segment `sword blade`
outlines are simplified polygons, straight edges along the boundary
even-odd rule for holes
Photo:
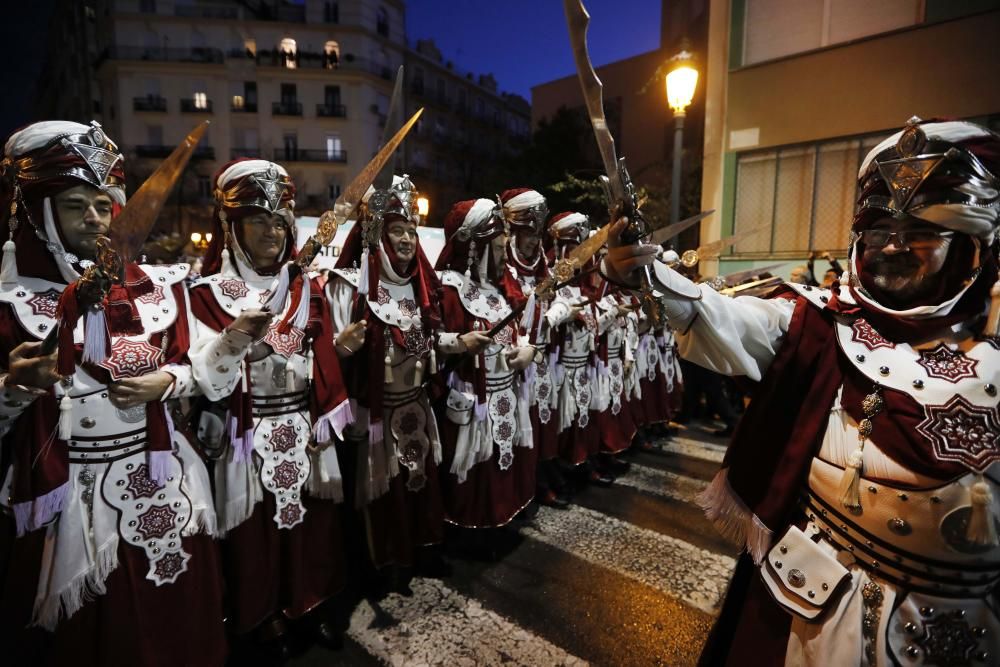
[[[109,231],[111,248],[116,251],[124,265],[134,260],[155,224],[162,207],[181,175],[197,145],[207,129],[210,121],[204,121],[193,129],[175,149],[157,168],[129,200],[121,212],[114,220]]]
[[[587,33],[590,17],[581,0],[564,0],[564,10],[566,15],[570,41],[585,103],[594,131],[605,172],[609,181],[608,186],[613,199],[608,203],[612,206],[625,199],[626,191],[621,175],[613,137],[607,124],[603,103],[603,86],[592,65],[587,46]]]
[[[716,257],[725,249],[746,238],[754,235],[763,230],[763,227],[757,227],[700,246],[697,250],[699,256],[703,259]]]
[[[715,209],[710,209],[675,223],[659,228],[654,228],[651,237],[651,243],[663,245],[667,244],[675,237],[703,219],[714,213]]]

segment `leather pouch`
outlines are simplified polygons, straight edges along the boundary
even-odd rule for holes
[[[453,423],[459,425],[468,425],[472,422],[473,409],[475,405],[475,398],[474,394],[467,394],[451,388],[446,400],[446,417]]]
[[[808,620],[817,618],[830,602],[842,582],[851,576],[846,567],[796,526],[791,526],[785,534],[769,551],[761,570],[764,581],[775,600],[788,611]]]

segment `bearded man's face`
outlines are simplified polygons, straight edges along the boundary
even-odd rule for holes
[[[896,310],[903,310],[913,307],[938,290],[944,277],[943,268],[955,233],[910,216],[900,219],[886,217],[879,220],[862,233],[861,239],[864,244],[864,251],[861,259],[862,269],[868,277],[865,283],[866,288],[878,302]]]

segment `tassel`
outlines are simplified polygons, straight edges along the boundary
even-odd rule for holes
[[[72,435],[72,402],[68,394],[64,394],[59,402],[58,438],[65,441],[70,439]]]
[[[278,313],[283,312],[289,289],[290,278],[288,264],[286,263],[282,267],[278,275],[277,282],[269,298],[265,305],[265,309],[271,312]]]
[[[429,373],[433,374],[437,372],[437,367],[436,352],[435,348],[434,341],[432,341],[429,354],[429,366],[430,364]]]
[[[284,371],[285,379],[285,386],[286,390],[292,390],[294,385],[295,377],[295,370],[292,368],[290,363],[287,363]]]
[[[478,370],[479,368],[480,370],[480,356],[478,353],[474,355],[474,368]]]
[[[1000,280],[993,285],[990,294],[990,307],[985,332],[987,335],[994,336],[1000,335]],[[6,252],[6,243],[4,247]]]
[[[521,329],[525,332],[530,333],[533,326],[533,321],[535,313],[536,299],[534,292],[532,292],[528,297],[526,305],[521,318]]]
[[[419,388],[422,384],[423,378],[423,369],[424,367],[422,361],[418,358],[415,364],[414,381],[414,386]]]
[[[497,355],[497,361],[496,366],[497,372],[507,372],[510,370],[506,355],[506,349],[501,349]]]
[[[249,390],[245,359],[240,362],[241,391],[245,396]]]
[[[983,475],[979,474],[976,481],[970,489],[971,510],[967,526],[966,539],[972,544],[995,547],[999,544],[994,518],[991,510],[992,494],[988,483]]]
[[[467,267],[465,274],[466,278],[471,279],[472,275],[471,269],[474,261],[475,256],[476,246],[474,239],[470,244]]]
[[[307,377],[307,382],[311,384],[314,378],[314,356],[313,351],[311,345],[307,350],[306,355]]]
[[[863,451],[864,439],[857,449],[850,455],[841,484],[841,503],[852,512],[859,512],[862,508],[860,498],[860,480],[863,468]]]
[[[394,376],[392,368],[392,351],[391,344],[386,344],[386,355],[384,359],[384,384],[390,384],[394,383]]]
[[[481,282],[486,282],[488,275],[488,269],[490,256],[491,252],[489,247],[487,245],[481,257],[477,268],[478,276],[478,280]]]
[[[10,284],[19,282],[19,278],[16,261],[16,245],[12,239],[8,239],[3,245],[2,264],[2,268],[0,268],[0,283],[5,284]]]
[[[367,295],[369,291],[369,250],[366,244],[362,252],[358,282],[358,294],[363,295]]]
[[[82,361],[97,364],[106,360],[108,356],[108,333],[104,309],[99,308],[89,308],[84,315],[84,343]]]
[[[221,274],[226,277],[234,277],[238,275],[233,265],[230,252],[226,247],[221,252]]]

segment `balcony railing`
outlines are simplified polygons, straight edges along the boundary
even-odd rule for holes
[[[167,111],[167,103],[166,99],[158,95],[150,95],[143,97],[137,97],[133,98],[133,109],[136,111],[163,112]]]
[[[347,113],[346,110],[346,106],[342,105],[335,105],[317,104],[316,111],[316,115],[319,117],[327,117],[346,118]]]
[[[187,113],[212,113],[213,111],[212,100],[198,100],[191,98],[183,98],[180,102],[181,111]]]
[[[347,153],[343,150],[337,151],[322,149],[298,149],[280,148],[275,150],[274,155],[274,160],[278,162],[326,162],[347,163]]]
[[[115,60],[126,60],[215,64],[222,64],[224,59],[222,50],[211,48],[174,48],[152,47],[110,46],[98,57],[98,63],[106,59]]]
[[[242,157],[255,158],[261,157],[261,153],[260,148],[256,147],[252,148],[246,147],[243,148],[235,147],[231,148],[230,159],[234,159]]]
[[[231,106],[231,111],[235,113],[257,113],[257,103],[248,103],[244,102],[240,107],[235,105]]]
[[[293,116],[302,116],[303,112],[302,104],[298,102],[276,102],[272,103],[272,115]]]

